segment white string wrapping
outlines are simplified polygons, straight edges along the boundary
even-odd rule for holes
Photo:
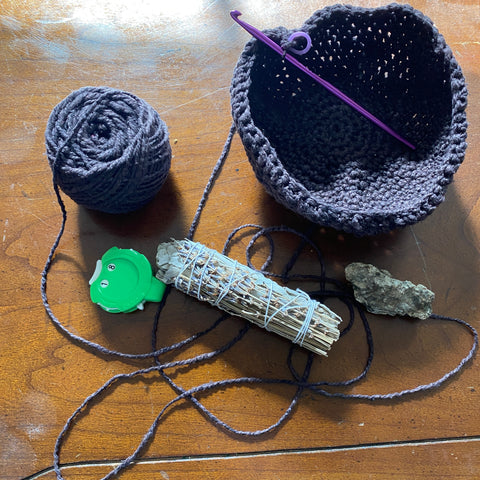
[[[310,298],[305,292],[281,286],[261,273],[199,243],[184,239],[159,244],[156,258],[158,270],[155,276],[166,284],[172,284],[180,291],[216,306],[227,313],[247,319],[256,325],[278,334],[315,353],[326,356],[332,345],[339,337],[340,333],[338,326],[342,319],[323,304]]]

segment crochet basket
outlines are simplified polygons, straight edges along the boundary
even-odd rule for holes
[[[466,118],[467,90],[461,69],[442,36],[426,16],[409,6],[393,4],[379,8],[364,8],[336,4],[315,12],[300,29],[311,36],[312,47],[305,55],[294,55],[312,71],[335,86],[413,144],[417,150],[411,150],[358,113],[259,41],[253,39],[246,44],[235,69],[231,85],[231,103],[234,122],[257,178],[279,203],[316,223],[359,235],[372,235],[415,223],[423,219],[443,201],[446,189],[464,157],[466,146]],[[292,31],[279,27],[265,32],[272,40],[286,48]]]

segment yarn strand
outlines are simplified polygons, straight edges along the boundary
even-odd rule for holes
[[[325,390],[349,387],[365,378],[373,362],[374,352],[373,338],[366,314],[343,283],[335,279],[327,277],[322,254],[313,241],[306,235],[284,226],[266,228],[255,224],[247,224],[236,228],[228,237],[222,252],[227,252],[237,236],[249,229],[254,231],[246,249],[247,264],[252,268],[251,253],[256,242],[261,238],[265,238],[271,248],[260,270],[266,275],[286,281],[295,280],[315,281],[319,286],[318,290],[307,292],[311,298],[322,300],[335,297],[346,305],[349,313],[349,321],[341,333],[342,337],[351,329],[357,312],[362,321],[368,352],[362,371],[350,379],[334,382],[311,382],[310,375],[314,357],[310,352],[307,356],[303,370],[300,374],[293,365],[293,357],[298,348],[294,344],[290,348],[286,361],[292,378],[279,378],[241,377],[203,383],[187,390],[173,380],[166,370],[195,365],[214,359],[229,349],[243,338],[250,328],[247,323],[234,336],[218,349],[186,359],[163,363],[159,359],[164,353],[180,349],[210,332],[227,319],[229,315],[222,315],[207,328],[175,344],[157,348],[159,323],[170,289],[166,293],[155,314],[151,336],[152,352],[143,354],[127,354],[109,349],[70,332],[53,313],[47,297],[47,277],[67,223],[67,212],[57,185],[54,181],[54,189],[62,214],[61,227],[49,253],[41,279],[41,293],[46,312],[54,324],[64,335],[88,350],[122,359],[153,359],[154,365],[114,376],[86,398],[67,420],[55,443],[53,465],[58,480],[64,480],[60,458],[62,448],[67,436],[80,416],[87,414],[94,403],[107,395],[116,385],[156,372],[174,392],[176,396],[162,407],[133,452],[108,473],[102,480],[110,479],[135,463],[154,436],[167,410],[182,400],[188,401],[214,425],[240,437],[260,436],[279,428],[290,418],[304,391],[332,398],[352,399],[360,401],[385,401],[423,392],[437,388],[459,373],[473,357],[478,347],[478,334],[474,327],[463,320],[432,314],[431,319],[455,322],[469,331],[473,338],[473,343],[469,352],[456,367],[434,382],[387,394],[357,394]],[[267,427],[250,431],[238,429],[224,421],[204,406],[198,397],[213,394],[215,390],[257,384],[286,385],[294,390],[288,405],[278,419]],[[274,256],[274,233],[285,233],[296,235],[301,241],[281,274],[268,271]],[[226,160],[235,130],[233,124],[223,150],[213,169],[200,201],[188,234],[189,238],[193,238],[205,205]],[[320,274],[292,274],[291,270],[299,257],[302,249],[307,245],[313,249],[320,267]]]

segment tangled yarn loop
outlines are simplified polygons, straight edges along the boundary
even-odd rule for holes
[[[310,377],[314,356],[311,352],[302,369],[297,371],[292,360],[296,347],[292,344],[288,355],[287,362],[291,375],[282,378],[258,377],[240,377],[206,382],[188,389],[180,385],[175,378],[175,369],[195,366],[218,357],[244,338],[250,326],[246,324],[219,348],[190,357],[169,361],[162,357],[167,353],[181,350],[215,329],[228,317],[225,313],[205,329],[170,345],[158,347],[160,318],[166,303],[170,289],[166,293],[155,314],[151,332],[152,352],[133,354],[109,349],[71,332],[53,313],[47,297],[47,277],[55,253],[65,228],[67,213],[57,189],[58,201],[63,214],[62,224],[56,240],[53,245],[42,274],[41,290],[42,300],[47,313],[54,324],[66,337],[85,348],[96,353],[120,360],[153,360],[153,365],[127,373],[121,373],[112,377],[86,398],[69,417],[57,438],[53,452],[54,462],[53,467],[58,480],[63,480],[61,457],[68,435],[82,416],[87,415],[94,406],[111,393],[115,385],[133,381],[153,372],[173,390],[176,396],[162,407],[133,452],[118,463],[102,480],[113,478],[128,467],[133,465],[145,451],[169,409],[179,402],[188,401],[203,414],[213,424],[235,435],[246,437],[258,437],[279,428],[293,413],[304,392],[332,398],[355,399],[361,401],[392,400],[437,388],[459,373],[473,357],[478,347],[478,334],[474,327],[461,319],[432,315],[431,319],[455,322],[470,332],[473,340],[470,350],[457,366],[435,381],[399,391],[383,394],[344,393],[341,388],[352,386],[366,377],[372,364],[374,354],[373,337],[366,314],[343,283],[327,276],[321,251],[309,237],[288,227],[264,227],[250,223],[235,228],[227,238],[222,253],[227,254],[235,236],[251,229],[253,234],[246,249],[246,262],[252,269],[251,252],[259,238],[264,238],[270,246],[268,256],[260,270],[271,277],[282,279],[285,283],[292,279],[318,282],[318,289],[308,292],[311,298],[323,301],[328,298],[336,298],[348,308],[348,323],[341,332],[341,336],[349,332],[353,325],[357,311],[363,325],[368,354],[364,361],[363,371],[353,377],[338,381],[313,381]],[[210,394],[217,390],[242,386],[252,386],[261,384],[287,385],[293,388],[289,404],[277,420],[267,427],[251,431],[237,429],[217,416],[204,405],[198,396]],[[269,272],[273,258],[275,245],[273,235],[277,232],[290,233],[299,237],[299,246],[293,253],[281,273]],[[188,238],[193,238],[206,203],[228,155],[235,129],[232,124],[226,143],[206,185],[188,234]],[[320,275],[291,273],[296,261],[305,247],[311,248],[316,255],[320,268]]]
[[[130,93],[107,87],[85,87],[73,92],[54,108],[49,118],[45,135],[48,161],[53,172],[54,183],[77,203],[89,208],[109,213],[124,213],[134,211],[149,202],[161,188],[166,179],[170,167],[171,153],[167,127],[158,114],[148,103]]]

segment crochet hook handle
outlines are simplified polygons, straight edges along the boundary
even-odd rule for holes
[[[323,79],[309,69],[295,58],[285,51],[281,46],[277,44],[258,29],[238,18],[242,14],[237,9],[230,12],[231,18],[255,38],[261,41],[296,67],[305,73],[329,91],[376,125],[414,151],[416,147],[401,136],[391,128],[384,123],[329,82]]]

